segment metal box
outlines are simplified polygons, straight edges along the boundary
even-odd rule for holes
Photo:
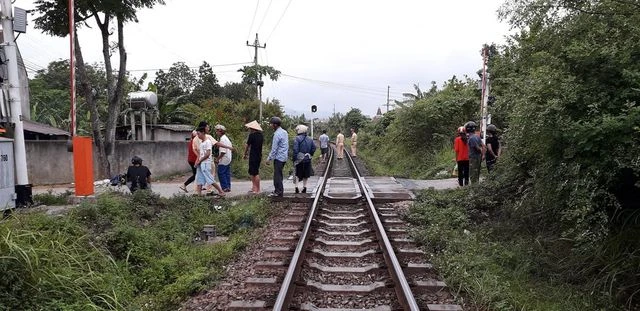
[[[0,137],[0,211],[2,211],[15,208],[15,201],[16,197],[15,190],[15,168],[13,146],[13,141],[14,140]]]

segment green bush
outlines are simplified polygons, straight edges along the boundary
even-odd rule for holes
[[[181,195],[167,200],[144,190],[131,194],[106,193],[97,197],[97,204],[84,203],[63,217],[51,217],[36,213],[18,214],[0,222],[0,275],[0,310],[30,309],[37,310],[127,310],[175,310],[186,297],[205,288],[220,277],[226,264],[249,243],[251,229],[264,224],[271,210],[266,208],[266,201],[259,199],[222,202],[222,208],[219,212],[209,199]],[[198,243],[195,238],[206,223],[216,226],[218,233],[230,236],[228,241],[214,244]]]

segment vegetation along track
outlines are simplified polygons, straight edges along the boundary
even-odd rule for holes
[[[254,294],[228,304],[226,309],[248,310],[463,310],[459,305],[454,304],[454,298],[426,260],[423,252],[416,248],[408,237],[407,227],[391,207],[376,207],[365,190],[364,181],[350,156],[345,151],[345,159],[334,159],[332,155],[326,168],[321,184],[310,208],[299,203],[295,203],[288,216],[282,219],[281,237],[271,240],[283,243],[267,247],[264,253],[267,258],[257,263],[254,268],[258,273],[257,277],[248,278],[245,282],[246,287],[255,288]],[[351,182],[356,197],[334,197],[324,192],[324,187],[331,187],[332,180],[339,180],[338,184],[349,185],[348,179],[356,182]]]

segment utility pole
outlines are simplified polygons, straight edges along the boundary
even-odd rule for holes
[[[488,102],[490,90],[490,79],[489,74],[487,69],[488,65],[488,47],[484,47],[482,51],[483,51],[483,62],[482,85],[482,94],[480,114],[481,116],[481,128],[482,138],[483,144],[486,140],[486,131],[488,119]]]
[[[6,57],[8,75],[8,79],[2,84],[2,88],[8,91],[9,97],[8,97],[11,113],[11,122],[14,126],[14,153],[16,180],[15,191],[17,196],[16,201],[16,206],[25,206],[32,203],[32,186],[29,182],[28,177],[24,131],[22,106],[20,92],[21,87],[20,83],[18,67],[17,47],[14,34],[13,25],[13,10],[11,4],[11,0],[1,0],[0,7],[3,38],[2,47]]]
[[[387,95],[387,112],[389,112],[389,104],[390,100],[389,98],[390,86],[388,86]]]
[[[266,42],[265,44],[261,46],[259,42],[258,36],[257,32],[256,35],[255,40],[253,44],[249,44],[249,41],[245,42],[247,46],[254,47],[254,65],[257,69],[258,63],[258,48],[266,49]],[[261,75],[256,82],[256,93],[258,97],[259,101],[260,110],[259,114],[260,122],[261,123],[263,118],[262,114],[263,106],[262,108],[261,91],[262,84],[261,77]]]

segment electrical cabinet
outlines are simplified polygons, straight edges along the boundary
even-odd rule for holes
[[[14,140],[0,137],[0,211],[2,211],[15,208],[15,202],[16,198],[15,189],[15,168],[13,146],[13,141]]]

